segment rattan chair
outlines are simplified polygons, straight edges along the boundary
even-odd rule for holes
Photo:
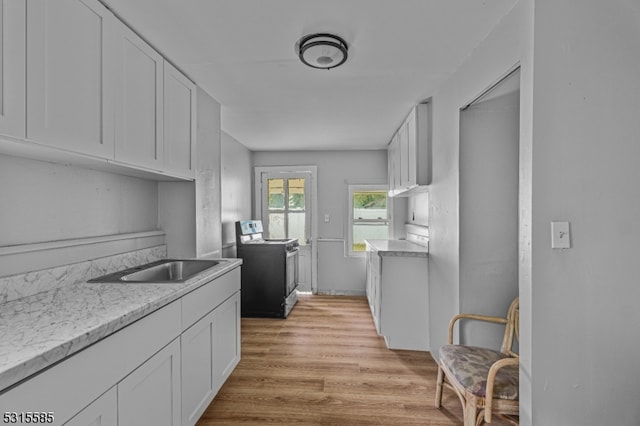
[[[518,425],[519,401],[519,355],[513,351],[514,338],[519,339],[519,301],[517,297],[511,304],[506,318],[471,314],[460,314],[453,317],[449,325],[449,344],[440,348],[437,361],[438,370],[435,407],[440,408],[442,399],[443,385],[453,390],[459,398],[463,406],[464,426],[480,426],[483,422],[490,423],[494,415],[506,420],[514,425]],[[503,341],[499,351],[475,346],[453,345],[454,326],[459,319],[483,321],[505,325]]]

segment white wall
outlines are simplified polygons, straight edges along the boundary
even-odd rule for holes
[[[429,273],[430,301],[430,346],[435,350],[447,341],[448,322],[454,314],[458,313],[473,294],[460,287],[460,160],[460,110],[512,70],[519,64],[521,68],[520,115],[520,230],[519,282],[521,301],[521,400],[522,411],[521,424],[529,424],[531,415],[530,351],[531,347],[530,297],[526,295],[530,288],[531,177],[530,179],[533,63],[533,0],[522,0],[504,17],[487,37],[472,53],[454,74],[432,97],[433,113],[433,177],[428,200],[430,236]]]
[[[252,189],[252,178],[253,174],[251,162],[251,152],[227,133],[222,132],[221,159],[222,166],[221,175],[222,242],[225,257],[235,257],[235,221],[252,219],[252,212],[251,203],[253,198]]]
[[[166,182],[158,182],[158,227],[166,233],[167,254],[169,258],[197,258],[196,247],[196,213],[195,190],[195,182],[179,182],[170,181]]]
[[[637,284],[637,242],[640,238],[640,198],[638,194],[640,146],[637,140],[640,129],[640,55],[640,4],[630,0],[596,1],[568,0],[561,2],[541,0],[534,1],[522,0],[488,37],[434,97],[434,178],[430,190],[430,265],[432,348],[446,339],[446,320],[459,308],[464,295],[459,291],[459,230],[458,109],[519,61],[522,66],[520,126],[520,209],[519,289],[521,301],[521,397],[521,425],[639,425],[640,417],[638,381],[640,373],[636,352],[640,335],[640,312],[635,305],[640,296],[640,288]],[[550,248],[550,221],[567,220],[571,222],[572,249],[562,250]]]
[[[638,242],[640,238],[640,166],[640,53],[640,3],[636,0],[586,1],[580,0],[535,1],[535,53],[533,131],[533,281],[531,291],[533,315],[532,355],[534,425],[640,425],[640,365],[637,352],[640,340],[640,286],[638,282]],[[550,224],[552,220],[570,220],[572,249],[564,250],[550,249]]]
[[[423,192],[407,198],[407,213],[405,222],[425,226],[429,226],[429,196],[428,192]]]
[[[385,149],[371,151],[326,151],[304,152],[253,152],[253,166],[318,165],[318,213],[321,219],[327,213],[331,220],[326,224],[323,219],[318,221],[318,292],[323,293],[348,294],[365,294],[366,273],[364,257],[345,257],[344,252],[348,204],[348,183],[387,183],[387,157]]]
[[[158,213],[158,195],[156,182],[132,177],[4,155],[0,155],[0,246],[23,244],[153,230],[157,229]]]
[[[502,20],[485,41],[475,50],[473,54],[433,97],[433,181],[429,188],[430,228],[430,282],[432,306],[432,347],[438,347],[446,341],[448,319],[464,305],[464,295],[459,294],[460,246],[459,213],[460,181],[460,110],[520,63],[522,67],[522,85],[526,86],[531,74],[531,65],[528,61],[530,46],[526,40],[532,36],[527,33],[528,6],[529,2],[525,1],[518,4],[510,14]],[[527,120],[521,108],[521,139],[523,139],[522,130],[527,128]],[[530,94],[525,90],[521,95],[521,103],[531,102]]]

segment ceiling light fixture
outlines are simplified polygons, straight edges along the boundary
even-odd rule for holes
[[[348,54],[348,47],[346,42],[341,38],[334,35],[322,33],[303,36],[296,44],[296,50],[301,61],[305,64],[313,68],[322,69],[331,69],[343,64],[347,60]]]

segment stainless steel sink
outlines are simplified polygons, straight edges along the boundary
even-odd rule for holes
[[[203,271],[219,264],[220,262],[216,260],[188,260],[166,259],[127,269],[103,276],[89,280],[89,283],[177,283],[183,282]]]

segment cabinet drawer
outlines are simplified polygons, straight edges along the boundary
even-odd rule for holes
[[[182,330],[185,330],[240,289],[240,267],[233,270],[217,278],[181,298],[182,304]]]

